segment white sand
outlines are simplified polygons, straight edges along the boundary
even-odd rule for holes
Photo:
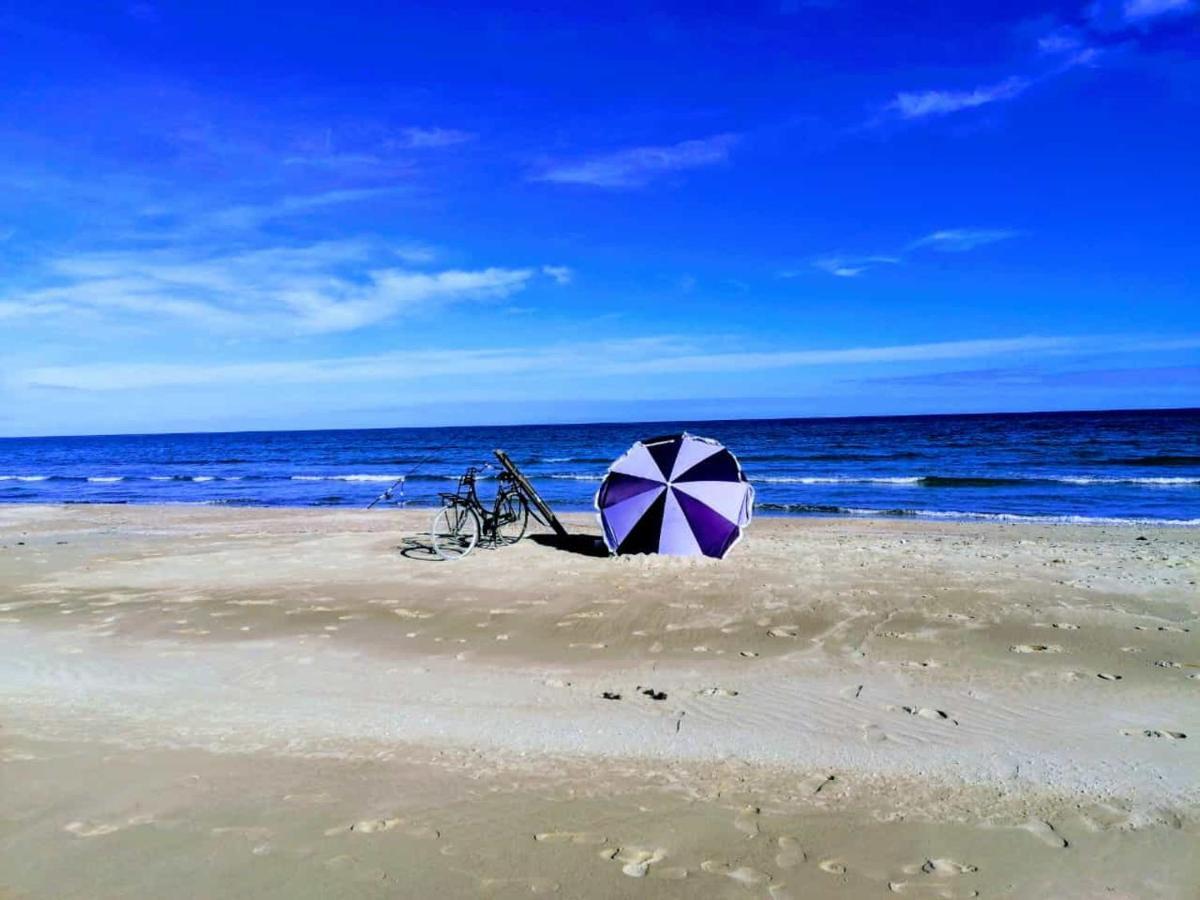
[[[1183,530],[871,521],[761,520],[725,562],[589,556],[530,541],[449,564],[428,561],[414,535],[427,512],[0,507],[0,896],[208,896],[225,891],[277,896],[469,896],[560,892],[564,896],[874,896],[1194,896],[1200,761],[1200,532]]]

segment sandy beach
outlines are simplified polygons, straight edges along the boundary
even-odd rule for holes
[[[1200,532],[1194,529],[831,519],[759,519],[726,561],[607,557],[597,551],[592,517],[565,517],[580,538],[565,546],[541,535],[452,564],[431,560],[419,537],[430,511],[0,506],[0,897],[516,897],[545,894],[567,897],[1196,897],[1200,864]]]

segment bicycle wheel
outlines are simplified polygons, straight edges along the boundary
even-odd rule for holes
[[[459,504],[450,504],[443,507],[435,514],[431,528],[431,541],[434,552],[444,560],[454,561],[463,558],[477,545],[480,535],[480,522],[475,512],[465,505]]]
[[[526,531],[529,514],[529,509],[523,497],[515,492],[503,495],[498,505],[497,516],[495,527],[495,544],[500,545],[513,544],[520,540]]]

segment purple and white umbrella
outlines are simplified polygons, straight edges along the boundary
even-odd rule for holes
[[[702,555],[721,559],[736,542],[750,521],[754,493],[733,454],[715,440],[682,433],[637,442],[611,466],[595,499],[608,549],[617,554],[656,553],[685,556]]]

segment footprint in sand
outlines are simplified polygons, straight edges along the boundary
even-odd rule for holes
[[[749,805],[744,807],[737,815],[734,820],[734,827],[739,831],[751,838],[756,836],[760,833],[759,822],[760,809],[755,806]]]
[[[959,897],[970,898],[980,896],[977,890],[969,890],[965,893],[961,893],[946,886],[927,882],[911,882],[889,881],[888,888],[890,892],[901,895],[932,896],[952,900]]]
[[[621,873],[634,878],[644,878],[650,871],[650,867],[664,859],[668,855],[663,848],[657,848],[653,850],[637,847],[624,847],[620,848],[607,848],[601,851],[601,857],[623,863]]]
[[[897,709],[907,714],[935,721],[948,721],[955,725],[959,724],[956,719],[951,718],[949,714],[944,711],[932,708],[924,707],[902,706]]]
[[[754,886],[769,881],[770,877],[768,874],[747,866],[733,867],[729,863],[712,860],[705,860],[701,865],[701,870],[709,874],[721,874],[745,886]]]
[[[332,836],[343,833],[366,834],[379,833],[389,831],[400,825],[405,823],[406,819],[398,818],[372,819],[364,820],[347,825],[338,826],[328,829],[324,832],[325,836]]]
[[[1153,665],[1160,668],[1183,668],[1180,663],[1170,660],[1156,660]]]
[[[740,695],[737,690],[721,688],[722,687],[711,687],[699,690],[697,695],[704,696],[734,697]]]
[[[776,865],[782,868],[790,868],[805,862],[807,857],[796,838],[789,836],[782,836],[777,839],[779,851],[775,858]]]
[[[874,744],[883,742],[889,739],[887,735],[879,726],[872,724],[863,726],[862,730],[863,740],[869,744]]]
[[[842,875],[846,874],[847,869],[843,862],[837,859],[827,859],[820,862],[818,866],[821,870],[827,873],[837,875]]]
[[[1177,731],[1152,729],[1123,729],[1119,732],[1125,736],[1139,736],[1151,738],[1167,738],[1173,740],[1179,740],[1186,739],[1187,735],[1185,733]]]
[[[767,631],[768,636],[779,638],[797,638],[798,626],[778,626]]]
[[[918,874],[933,875],[941,877],[948,877],[974,873],[979,870],[975,865],[958,863],[954,860],[945,858],[927,859],[922,862],[905,866],[903,870],[905,874],[914,875]]]
[[[570,843],[580,845],[592,845],[603,844],[606,839],[604,835],[594,832],[580,832],[565,831],[561,832],[546,832],[535,834],[534,838],[536,842],[555,843]]]
[[[739,655],[746,658],[754,658],[759,656],[759,653],[755,651],[745,650],[740,651]]]
[[[1048,821],[1034,819],[1019,827],[1029,832],[1045,845],[1058,849],[1063,849],[1069,846],[1068,841],[1061,836]]]
[[[1110,673],[1101,673],[1097,673],[1097,678],[1108,681],[1118,681],[1123,679],[1122,675]]]
[[[1061,646],[1055,645],[1033,644],[1019,644],[1010,646],[1010,651],[1016,653],[1057,653],[1062,651]]]
[[[120,830],[124,826],[110,823],[102,824],[78,821],[73,821],[64,826],[64,831],[83,838],[88,838],[110,834]]]

